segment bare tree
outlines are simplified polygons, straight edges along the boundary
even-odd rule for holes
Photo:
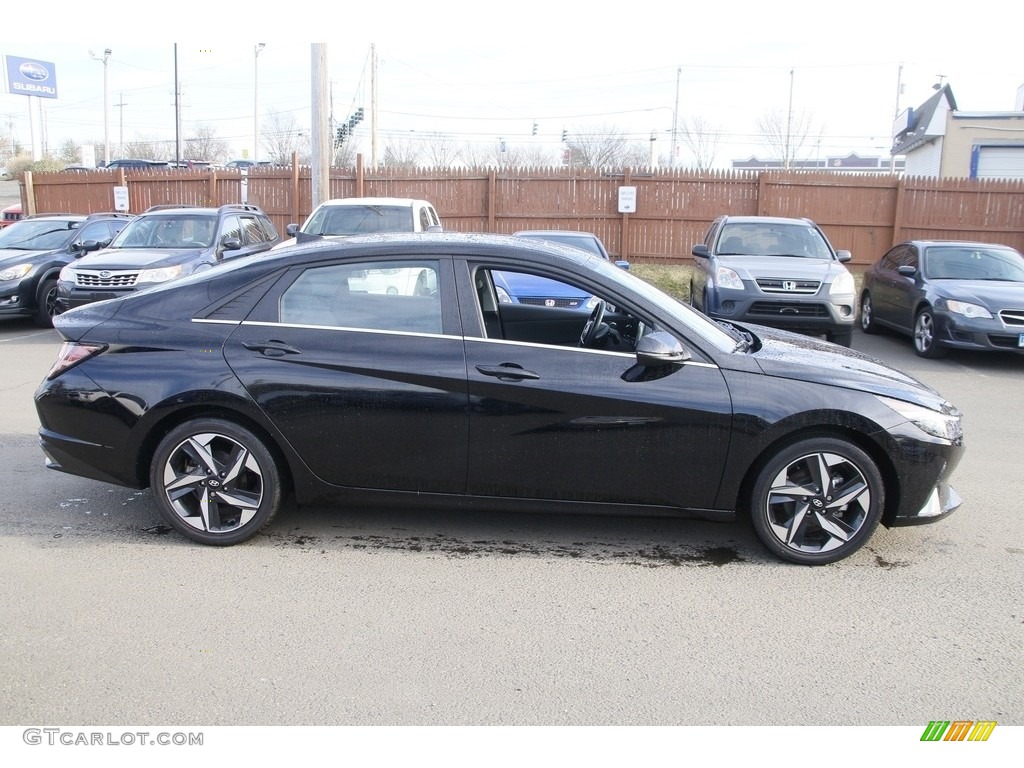
[[[684,119],[681,128],[681,140],[689,149],[693,155],[695,168],[702,171],[708,170],[712,167],[721,144],[723,132],[721,127],[710,123],[699,115],[689,120]]]
[[[758,120],[758,129],[762,133],[764,142],[769,148],[774,156],[781,161],[784,168],[790,168],[795,160],[803,154],[803,150],[812,131],[812,120],[810,115],[806,113],[781,112],[776,110],[768,112]]]
[[[391,139],[385,148],[383,158],[383,165],[388,168],[413,169],[418,166],[423,152],[423,148],[418,141],[403,138]]]
[[[432,133],[427,135],[427,141],[423,147],[423,156],[426,163],[429,167],[441,169],[451,168],[459,159],[459,150],[451,136],[439,133]]]
[[[261,128],[262,147],[266,150],[265,158],[273,163],[287,165],[291,163],[293,153],[298,153],[300,157],[300,162],[308,162],[309,149],[308,132],[301,128],[294,114],[290,112],[281,113],[271,110],[263,120]]]
[[[541,145],[531,144],[522,148],[520,152],[520,161],[524,166],[532,168],[543,168],[556,166],[559,162],[556,154],[549,149]]]
[[[506,142],[501,140],[490,143],[479,143],[473,142],[464,144],[459,151],[459,157],[465,165],[475,168],[484,168],[507,167],[517,165],[519,157],[517,151]]]
[[[61,145],[56,158],[61,161],[64,165],[79,164],[82,160],[81,147],[72,139],[66,139]]]
[[[166,148],[167,142],[143,136],[137,135],[135,139],[124,144],[123,154],[123,158],[158,160],[166,159]]]
[[[568,131],[566,144],[570,152],[570,165],[577,167],[604,168],[611,167],[620,167],[627,164],[626,159],[629,142],[626,136],[619,130],[611,126],[604,125],[593,128]]]
[[[184,153],[187,158],[195,160],[205,160],[216,163],[221,163],[227,161],[229,153],[229,148],[227,142],[217,136],[215,129],[207,125],[198,125],[195,129],[194,134],[185,140]]]

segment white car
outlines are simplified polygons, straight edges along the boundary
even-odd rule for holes
[[[382,198],[364,197],[334,199],[328,200],[318,205],[302,225],[288,224],[285,232],[290,236],[275,249],[314,239],[386,232],[442,232],[442,225],[433,205],[427,201],[407,198]]]

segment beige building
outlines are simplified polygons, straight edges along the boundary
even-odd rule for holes
[[[949,84],[938,89],[935,94],[917,108],[908,109],[900,115],[894,125],[892,155],[905,155],[904,169],[907,176],[988,179],[1024,179],[1024,112],[1018,95],[1017,111],[997,112],[959,112]]]

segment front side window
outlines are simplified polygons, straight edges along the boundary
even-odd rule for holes
[[[403,260],[391,262],[373,262],[316,267],[305,270],[282,294],[279,307],[280,323],[310,325],[368,330],[438,334],[442,332],[442,312],[438,262],[430,260]]]
[[[254,217],[242,217],[242,227],[245,237],[242,244],[249,245],[253,245],[262,243],[266,241],[266,236],[259,224],[258,220]]]

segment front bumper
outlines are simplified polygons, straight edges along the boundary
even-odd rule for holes
[[[997,319],[967,318],[955,313],[935,311],[935,319],[937,330],[936,340],[947,348],[980,351],[998,351],[1024,353],[1024,326],[1007,326]]]
[[[852,330],[856,316],[854,296],[836,302],[817,296],[787,296],[763,294],[752,295],[748,293],[718,289],[707,314],[713,318],[744,323],[756,324],[806,333],[828,333],[839,331]]]
[[[105,300],[129,295],[134,292],[134,289],[105,290],[101,289],[93,290],[79,288],[68,282],[60,281],[58,285],[57,303],[61,312],[77,307]]]

